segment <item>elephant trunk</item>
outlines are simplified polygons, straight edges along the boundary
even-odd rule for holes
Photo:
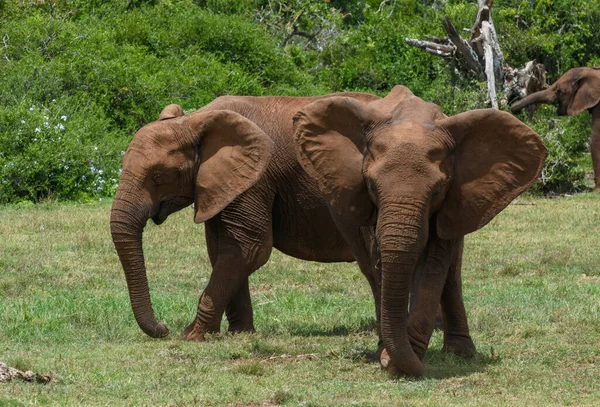
[[[381,305],[381,333],[384,345],[394,365],[404,373],[413,376],[423,376],[424,366],[412,349],[408,335],[408,303],[412,278],[419,255],[427,238],[427,222],[424,208],[413,202],[402,204],[382,205],[377,224],[377,238],[380,250],[382,270]]]
[[[521,100],[515,104],[511,107],[511,111],[516,114],[520,112],[523,109],[533,104],[543,103],[546,104],[552,104],[556,102],[556,95],[552,87],[548,89],[531,94]]]
[[[158,323],[155,317],[150,297],[142,245],[142,233],[149,216],[151,204],[141,202],[125,189],[125,181],[122,180],[116,195],[111,212],[111,232],[113,241],[125,273],[131,304],[136,321],[142,330],[148,335],[155,338],[167,337],[169,331],[164,323]]]

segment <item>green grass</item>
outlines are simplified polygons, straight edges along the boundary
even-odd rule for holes
[[[374,312],[368,285],[354,264],[323,264],[300,261],[275,252],[268,264],[250,278],[257,334],[214,335],[205,343],[187,343],[177,337],[194,315],[198,297],[209,278],[210,268],[205,248],[202,227],[193,223],[190,208],[171,217],[163,226],[148,225],[144,241],[154,305],[160,319],[165,320],[173,333],[163,341],[149,338],[138,329],[131,312],[123,275],[111,242],[108,223],[110,203],[0,208],[0,360],[20,369],[52,374],[57,379],[49,385],[16,382],[0,385],[0,406],[160,406],[273,406],[277,405],[442,406],[495,406],[600,405],[600,194],[585,194],[563,199],[521,199],[498,216],[489,226],[467,237],[463,272],[465,301],[478,354],[472,361],[441,353],[441,333],[435,334],[425,361],[426,373],[422,380],[392,379],[367,357],[375,350]]]

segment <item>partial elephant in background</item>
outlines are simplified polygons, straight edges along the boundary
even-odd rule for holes
[[[142,233],[148,218],[160,225],[170,214],[194,202],[196,223],[204,222],[208,251],[213,269],[208,285],[201,296],[196,317],[183,333],[188,340],[203,340],[206,333],[218,331],[225,312],[231,331],[254,330],[248,276],[267,261],[273,247],[296,258],[323,262],[356,261],[371,285],[376,307],[381,352],[385,346],[382,363],[391,370],[421,376],[424,367],[420,361],[429,341],[438,304],[442,303],[445,319],[445,349],[462,354],[473,354],[474,346],[469,335],[460,284],[460,269],[463,235],[482,227],[537,178],[546,152],[537,134],[508,113],[491,110],[474,111],[447,118],[436,105],[423,102],[404,87],[395,87],[385,99],[362,93],[347,93],[314,97],[220,97],[198,111],[185,116],[178,105],[167,106],[157,121],[140,128],[124,156],[122,176],[111,212],[111,234],[126,275],[134,316],[143,331],[154,338],[168,335],[166,325],[157,322],[151,305],[142,248]],[[415,310],[407,322],[408,289],[415,269],[421,275]]]
[[[531,94],[512,106],[511,111],[516,114],[530,105],[540,103],[557,105],[557,115],[576,115],[588,109],[592,116],[591,153],[594,173],[595,191],[600,191],[600,67],[581,67],[571,69],[563,75],[548,89]]]

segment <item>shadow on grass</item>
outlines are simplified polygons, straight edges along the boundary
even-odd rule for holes
[[[499,359],[496,354],[487,355],[477,352],[473,358],[468,359],[446,352],[442,352],[441,349],[433,349],[429,348],[423,362],[425,366],[425,372],[423,378],[404,378],[408,380],[436,379],[439,380],[457,377],[463,377],[468,376],[474,373],[485,371],[488,366],[500,363]],[[368,348],[358,350],[354,350],[348,357],[356,360],[362,360],[368,363],[379,363],[379,359],[375,350]]]
[[[438,379],[447,379],[453,377],[467,376],[478,372],[482,372],[486,370],[488,366],[494,365],[501,362],[497,355],[493,354],[486,354],[478,352],[471,358],[464,358],[451,353],[441,351],[441,349],[433,349],[429,348],[424,359],[425,369],[425,378]]]
[[[292,335],[305,337],[316,336],[345,336],[351,334],[375,331],[377,326],[374,318],[365,318],[354,324],[342,324],[330,326],[323,326],[316,323],[300,323],[293,326],[289,330]]]

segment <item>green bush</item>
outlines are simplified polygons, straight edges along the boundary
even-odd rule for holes
[[[25,2],[0,1],[0,191],[0,202],[37,201],[47,197],[83,200],[111,196],[116,187],[122,154],[137,129],[156,118],[165,105],[178,102],[186,110],[193,110],[224,94],[255,95],[306,95],[358,90],[384,95],[396,84],[405,84],[417,95],[440,106],[448,115],[485,106],[485,86],[471,79],[457,78],[445,61],[405,44],[404,37],[422,38],[426,35],[444,36],[440,20],[448,13],[459,30],[472,24],[476,9],[475,1],[453,0],[438,2],[411,0],[361,0],[357,2],[304,0],[277,2],[269,0],[141,0],[131,1],[38,0]],[[546,64],[551,81],[573,66],[600,64],[600,44],[597,35],[600,5],[582,1],[508,0],[493,7],[494,19],[508,63],[516,67],[533,58]],[[589,116],[556,119],[551,111],[540,110],[532,126],[544,137],[551,153],[539,191],[572,191],[583,186],[582,171],[577,165],[587,152],[587,140],[591,132]]]
[[[5,46],[0,49],[2,76],[0,83],[1,106],[0,111],[0,202],[36,201],[46,198],[82,200],[112,195],[118,182],[122,154],[137,129],[156,118],[164,106],[170,103],[179,103],[187,110],[195,110],[220,95],[231,94],[259,95],[275,93],[302,94],[321,93],[310,76],[296,68],[292,58],[280,49],[270,35],[244,17],[213,14],[185,2],[153,6],[147,2],[137,2],[132,10],[127,10],[125,2],[109,4],[62,1],[53,6],[45,2],[34,2],[14,8],[1,28]]]
[[[120,173],[119,159],[127,145],[127,140],[107,132],[107,119],[96,116],[97,110],[92,106],[83,108],[76,98],[53,100],[45,105],[40,105],[30,100],[23,101],[19,106],[11,108],[0,108],[0,152],[0,203],[27,201],[37,201],[44,198],[52,198],[61,200],[108,196],[114,193]],[[72,104],[79,107],[72,109]]]

